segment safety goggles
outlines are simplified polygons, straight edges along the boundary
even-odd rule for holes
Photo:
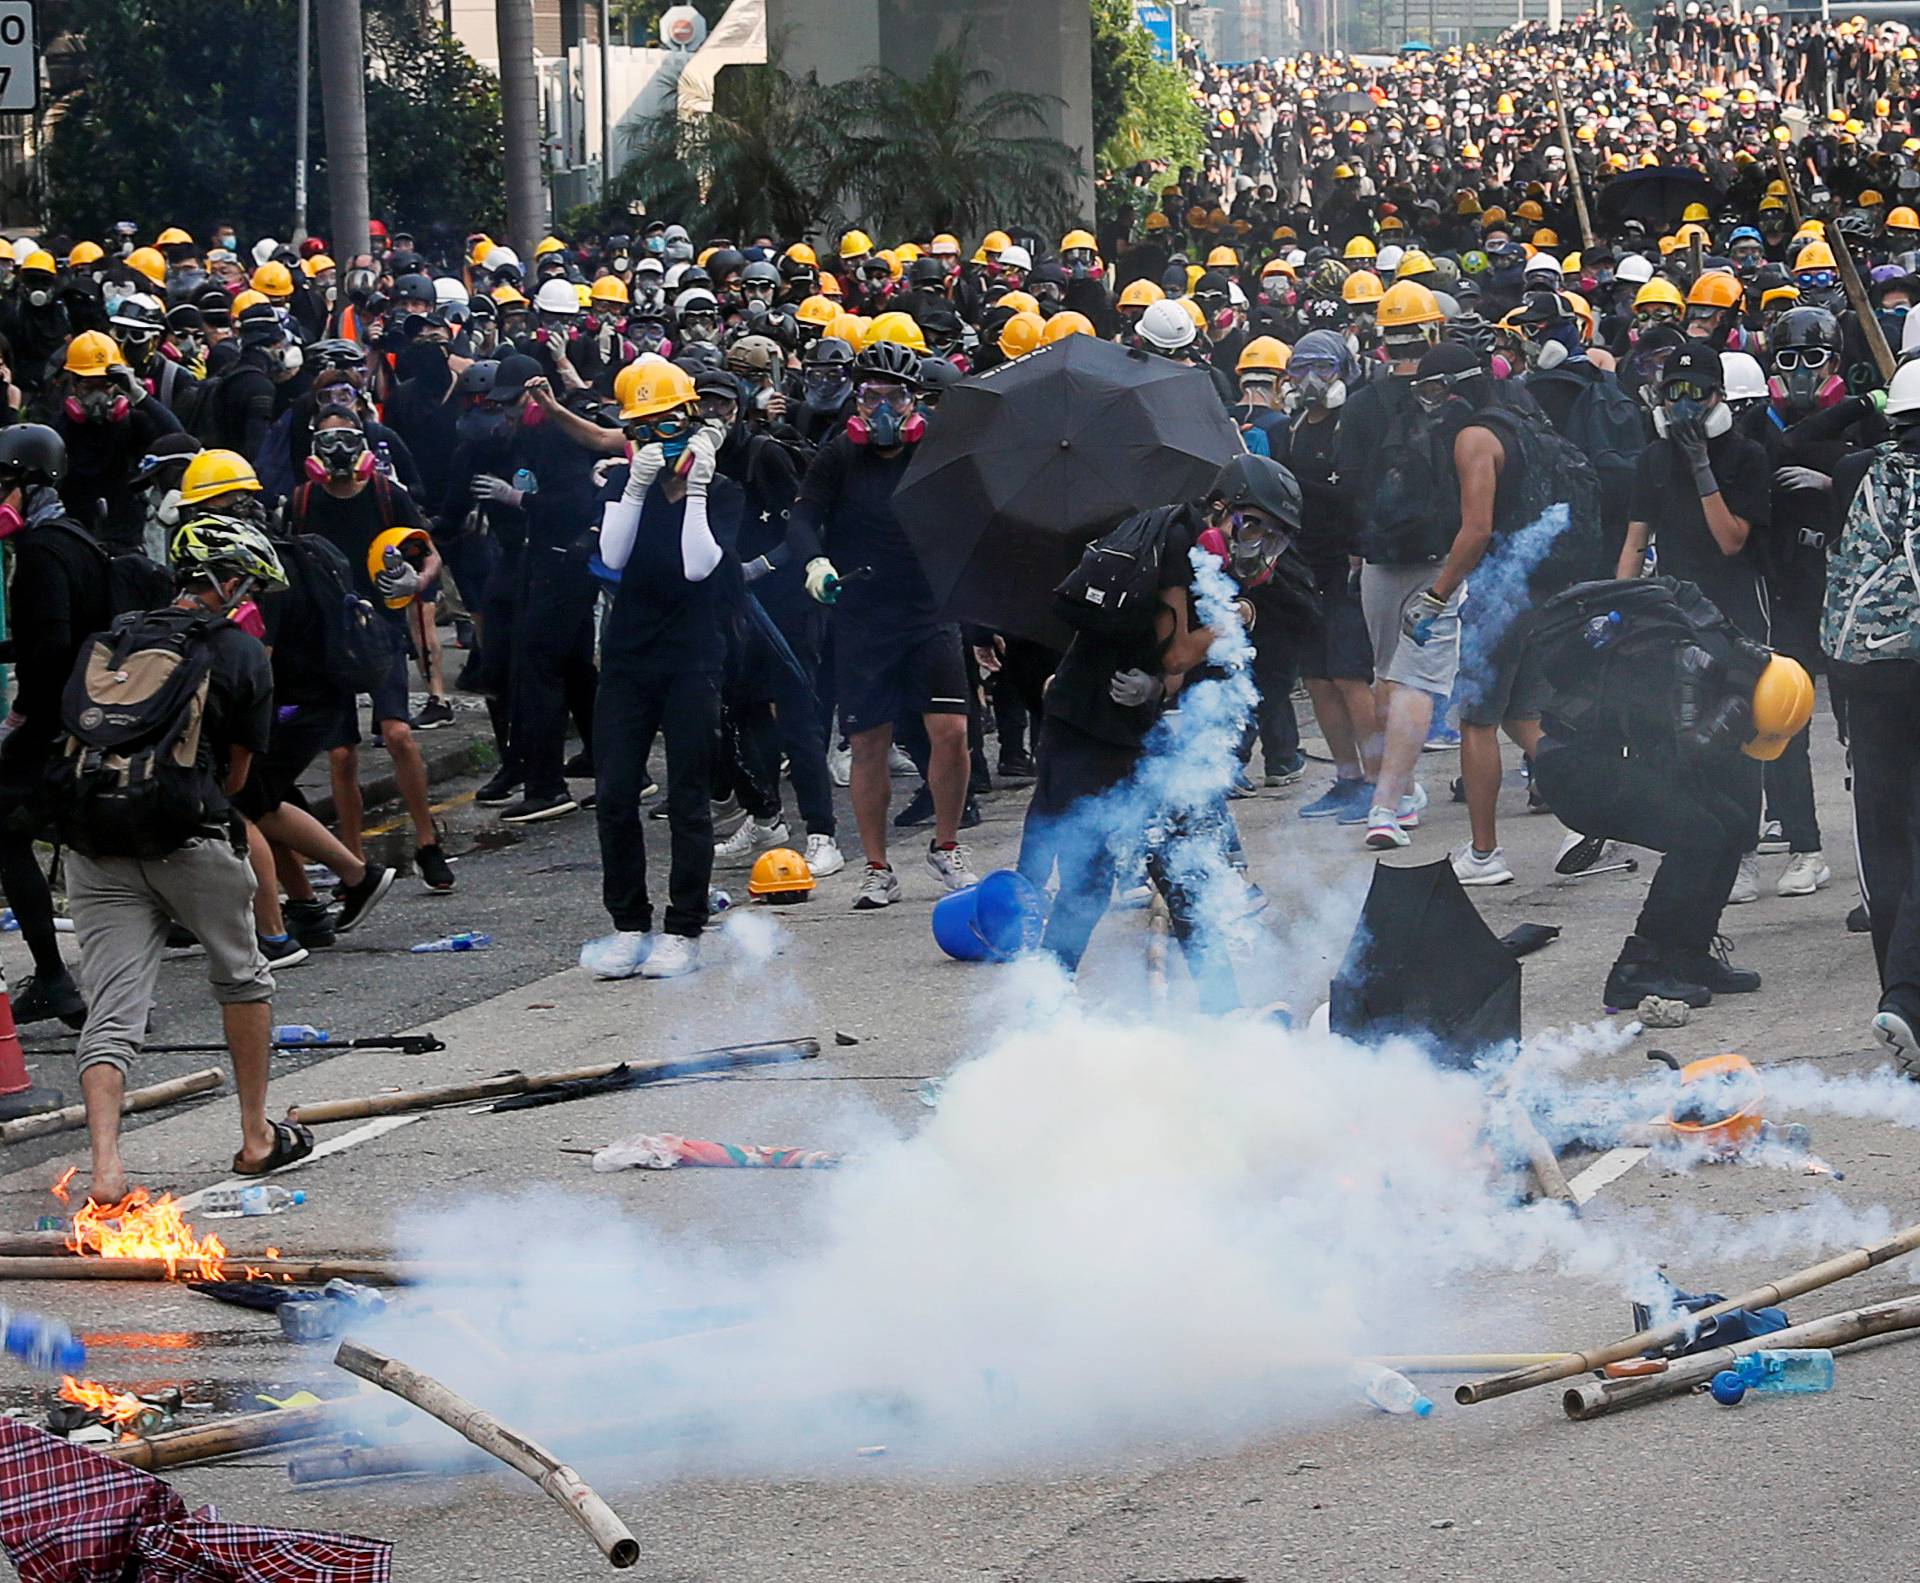
[[[684,411],[675,411],[648,418],[640,418],[627,422],[625,431],[630,439],[641,445],[654,441],[668,441],[678,438],[688,430],[692,420]]]
[[[678,315],[683,329],[698,327],[712,329],[717,325],[718,315],[715,310],[706,308],[689,308]]]
[[[1830,289],[1838,284],[1838,275],[1835,269],[1811,269],[1799,272],[1795,276],[1796,284],[1804,289]]]
[[[1643,324],[1672,324],[1678,321],[1682,311],[1670,304],[1651,304],[1636,311],[1636,316]]]
[[[1266,558],[1277,557],[1292,540],[1288,531],[1268,518],[1235,510],[1221,502],[1214,502],[1212,512],[1214,521],[1225,528],[1236,548],[1257,553]]]
[[[312,439],[312,452],[328,464],[349,463],[367,450],[366,437],[361,431],[348,429],[333,429],[317,432]]]
[[[1708,403],[1719,391],[1694,380],[1677,379],[1664,383],[1661,388],[1662,403],[1671,404],[1686,400],[1690,400],[1702,404]]]
[[[1279,382],[1277,375],[1262,373],[1242,376],[1240,380],[1240,389],[1244,392],[1270,394],[1277,390]]]
[[[1456,373],[1433,375],[1414,380],[1411,388],[1416,399],[1426,406],[1438,406],[1448,399],[1457,387],[1466,380],[1481,377],[1479,369]]]
[[[856,392],[856,402],[859,410],[865,413],[877,412],[882,405],[903,416],[911,410],[914,402],[913,393],[904,386],[889,384],[867,383],[859,386]]]
[[[1789,373],[1804,370],[1816,370],[1827,365],[1832,360],[1832,354],[1827,348],[1782,348],[1774,353],[1773,361],[1776,372]]]
[[[772,283],[764,281],[754,281],[746,283],[741,289],[743,299],[771,302],[775,294],[775,288]]]

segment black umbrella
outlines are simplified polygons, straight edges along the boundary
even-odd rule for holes
[[[1371,96],[1363,92],[1349,91],[1334,94],[1322,101],[1320,107],[1323,112],[1345,116],[1367,116],[1377,112],[1380,106]]]
[[[1198,497],[1229,458],[1245,448],[1204,370],[1075,334],[957,385],[948,392],[895,495],[896,512],[947,615],[1062,649],[1071,633],[1051,614],[1051,590],[1072,570],[1086,544],[1134,512]]]
[[[1521,1038],[1521,970],[1510,949],[1492,935],[1455,875],[1449,860],[1415,867],[1378,866],[1346,957],[1332,984],[1329,1013],[1332,1030],[1356,1041],[1404,1035],[1427,1045],[1443,1064],[1465,1067],[1481,1052]]]
[[[1638,219],[1651,228],[1667,231],[1680,222],[1689,204],[1706,204],[1711,212],[1722,193],[1704,173],[1691,168],[1647,167],[1614,176],[1601,187],[1596,224],[1603,230],[1615,229],[1627,219]]]

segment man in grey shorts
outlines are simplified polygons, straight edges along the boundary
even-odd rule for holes
[[[106,824],[96,802],[81,796],[60,814],[69,845],[66,879],[90,1010],[76,1051],[93,1159],[89,1197],[101,1206],[122,1202],[129,1188],[120,1151],[120,1115],[127,1074],[142,1042],[170,923],[180,922],[201,940],[234,1068],[243,1139],[232,1165],[237,1174],[261,1174],[312,1152],[312,1134],[266,1115],[273,979],[257,944],[252,913],[253,878],[240,821],[226,799],[245,782],[252,756],[268,746],[273,709],[270,663],[262,644],[227,618],[256,588],[286,583],[272,545],[256,527],[229,519],[191,517],[176,531],[171,556],[183,590],[172,611],[139,618],[142,648],[155,648],[168,629],[162,616],[205,617],[205,635],[181,637],[183,652],[206,654],[210,667],[191,783],[197,805],[195,826]],[[147,656],[137,652],[117,677],[122,684]]]

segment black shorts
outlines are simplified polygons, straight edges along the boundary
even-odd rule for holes
[[[410,649],[404,640],[397,645],[386,675],[370,692],[374,727],[377,731],[381,722],[389,720],[409,721],[411,717],[409,703],[409,673]]]
[[[1300,675],[1313,680],[1351,680],[1371,683],[1374,676],[1372,646],[1358,593],[1352,592],[1344,559],[1337,569],[1317,578],[1322,601],[1320,614],[1303,635],[1300,647]]]
[[[906,631],[869,630],[842,619],[834,622],[835,670],[842,730],[852,736],[917,714],[967,714],[970,685],[963,660],[960,628],[952,624]]]
[[[1503,630],[1498,624],[1502,617],[1483,612],[1480,625],[1469,614],[1473,605],[1471,587],[1463,610],[1461,667],[1457,692],[1460,723],[1477,727],[1495,727],[1508,720],[1539,719],[1547,690],[1528,640],[1535,613],[1529,609],[1507,619]],[[1486,637],[1497,632],[1489,646]]]
[[[300,777],[320,754],[358,740],[355,704],[351,699],[335,704],[288,706],[294,713],[276,715],[267,751],[252,758],[247,782],[231,801],[241,814],[253,822],[287,802],[305,806],[297,785]]]

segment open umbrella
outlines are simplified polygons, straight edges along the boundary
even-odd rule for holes
[[[1051,590],[1072,570],[1086,544],[1136,511],[1190,499],[1204,492],[1242,442],[1203,370],[1085,336],[1070,336],[950,388],[893,499],[934,593],[949,616],[1062,649],[1071,634],[1051,613]]]
[[[1702,171],[1683,167],[1648,167],[1616,175],[1601,186],[1596,223],[1603,230],[1614,228],[1627,219],[1638,219],[1652,229],[1667,230],[1678,224],[1689,204],[1702,203],[1712,210],[1722,194]]]
[[[1321,102],[1321,109],[1325,112],[1346,116],[1364,116],[1377,112],[1379,104],[1367,93],[1355,91],[1344,91],[1332,95]]]
[[[1427,1045],[1442,1063],[1465,1068],[1482,1051],[1520,1039],[1521,1030],[1521,971],[1511,951],[1486,927],[1446,859],[1412,868],[1378,865],[1344,962],[1333,980],[1329,1012],[1332,1030],[1357,1041],[1403,1035]]]

